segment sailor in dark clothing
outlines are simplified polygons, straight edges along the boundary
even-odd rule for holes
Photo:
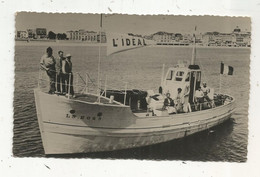
[[[171,97],[170,99],[170,93],[168,93],[167,92],[166,97],[164,101],[164,105],[165,107],[168,106],[174,106],[174,102],[173,101]]]
[[[168,93],[167,92],[166,97],[164,101],[164,104],[163,109],[166,109],[167,110],[169,114],[176,113],[176,110],[174,106],[174,102],[173,101],[171,97],[170,99],[170,93]]]
[[[56,77],[55,66],[55,60],[53,56],[52,57],[53,51],[51,47],[48,47],[46,51],[46,55],[45,53],[41,58],[40,63],[41,68],[45,70],[46,70],[46,72],[49,77],[50,82],[50,86],[49,93],[52,94],[56,91],[55,86]]]
[[[71,96],[75,97],[74,93],[73,84],[73,77],[72,68],[71,55],[69,54],[67,54],[65,58],[67,59],[63,60],[62,61],[62,72],[64,76],[65,80],[67,84],[66,95],[73,95]]]
[[[56,57],[56,66],[55,64],[56,72],[56,82],[57,84],[56,89],[57,93],[61,93],[61,88],[60,83],[62,86],[62,92],[66,93],[65,92],[65,79],[62,78],[62,60],[66,60],[65,59],[63,56],[63,51],[59,51],[58,54],[59,55],[57,59]]]

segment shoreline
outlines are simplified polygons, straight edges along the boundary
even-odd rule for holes
[[[235,47],[219,46],[196,46],[196,48],[203,48],[218,49],[251,49],[251,47]],[[160,48],[158,47],[167,48],[193,48],[193,45],[188,46],[184,46],[170,45],[157,45],[153,46],[147,46],[150,47],[156,47]]]
[[[93,46],[95,47],[100,45],[102,46],[106,46],[106,43],[94,43],[78,41],[52,41],[46,40],[42,41],[36,40],[38,41],[29,41],[31,42],[23,41],[17,41],[16,39],[15,44],[15,46]]]
[[[52,41],[47,40],[41,41],[37,40],[28,42],[26,41],[15,40],[15,46],[90,46],[97,47],[99,46],[104,47],[108,44],[106,43],[95,43],[80,41],[56,41],[52,40]],[[219,46],[198,46],[197,44],[196,48],[210,48],[214,49],[218,48],[233,49],[251,49],[251,47],[237,47]],[[183,46],[173,45],[154,45],[146,47],[152,47],[161,48],[159,47],[166,48],[191,48],[194,46],[192,45]]]

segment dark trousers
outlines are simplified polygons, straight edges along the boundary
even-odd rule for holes
[[[49,76],[49,81],[50,79],[49,83],[50,81],[50,86],[49,93],[54,93],[56,91],[55,84],[56,80],[56,76],[55,72],[51,71],[46,71],[48,76]]]
[[[61,92],[61,88],[60,85],[61,87],[60,81],[61,83],[61,74],[58,74],[57,72],[56,77],[56,82],[57,86],[56,84],[56,90],[57,92]]]
[[[66,83],[67,87],[66,88],[66,93],[69,93],[69,89],[70,90],[70,94],[73,95],[74,95],[73,82],[73,74],[72,73],[70,74],[65,74],[65,78],[64,76]],[[70,88],[69,86],[70,84]]]
[[[56,80],[57,84],[56,88],[57,92],[64,92],[65,93],[66,92],[65,85],[65,81],[64,74],[60,73],[56,75]]]
[[[66,84],[65,83],[66,79],[66,75],[62,73],[60,75],[61,85],[62,89],[62,93],[66,93],[67,92],[66,89]]]

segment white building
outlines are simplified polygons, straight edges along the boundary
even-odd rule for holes
[[[88,31],[81,29],[82,30],[74,31],[67,31],[66,34],[68,39],[71,40],[81,41],[92,42],[98,42],[99,40],[99,33],[92,31]],[[104,32],[101,33],[102,38],[100,39],[102,39],[102,43],[105,42],[106,42],[106,36]]]
[[[28,38],[28,32],[26,31],[17,31],[17,33],[16,37],[22,39]]]

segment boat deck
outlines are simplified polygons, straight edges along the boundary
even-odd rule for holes
[[[86,94],[77,93],[74,98],[71,95],[69,99],[73,100],[86,102],[91,103],[111,104],[114,105],[125,105],[121,102],[119,102],[115,100],[111,103],[109,98],[108,98],[101,96],[100,97],[100,101],[98,100],[99,98],[97,95],[88,93]],[[151,110],[147,111],[147,106],[146,108],[142,108],[138,109],[135,108],[131,109],[134,115],[138,117],[143,117],[162,116],[167,116],[169,115],[167,110],[158,109],[153,112]],[[224,95],[220,95],[221,98],[215,98],[214,101],[214,107],[216,107],[220,106],[224,104],[224,101],[227,97],[231,99],[231,100],[234,98]],[[195,110],[195,105],[191,105],[192,112],[201,111],[206,109],[210,109],[213,107],[209,107],[207,104],[207,102],[203,103],[202,104],[201,109],[197,110],[196,108]],[[54,94],[54,95],[63,97],[67,98],[69,97],[63,94]],[[183,112],[179,112],[175,114],[181,114],[185,112]],[[129,103],[126,105],[131,107],[130,103]]]
[[[70,96],[70,99],[73,100],[83,101],[85,102],[94,103],[98,102],[98,98],[99,99],[97,95],[89,94],[81,94],[77,93],[76,95],[75,93],[75,97]],[[121,105],[120,104],[120,103],[114,101],[113,103],[108,102],[111,101],[108,98],[100,97],[100,103],[107,104]],[[63,96],[67,98],[69,97],[67,96],[66,96],[63,94],[54,94],[58,96]]]

